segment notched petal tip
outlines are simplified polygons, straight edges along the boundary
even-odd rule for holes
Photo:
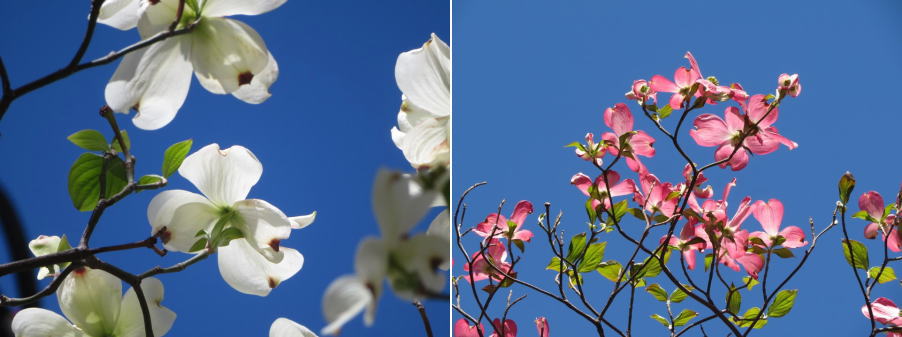
[[[238,80],[239,86],[246,85],[250,84],[254,77],[254,74],[248,71],[243,72],[238,75]]]

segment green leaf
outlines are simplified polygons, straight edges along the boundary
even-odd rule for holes
[[[622,271],[622,266],[619,262],[612,260],[606,261],[600,264],[596,271],[603,276],[612,282],[616,282],[620,276],[620,274]]]
[[[563,147],[578,147],[582,144],[580,142],[576,141],[573,142],[568,144]]]
[[[686,324],[698,315],[698,313],[694,311],[687,309],[683,309],[680,313],[674,320],[674,326],[682,326]]]
[[[679,303],[686,299],[689,295],[681,289],[677,287],[670,295],[670,301],[674,303]],[[683,284],[683,287],[690,291],[694,290],[694,287],[687,285]]]
[[[164,178],[158,175],[144,175],[138,179],[137,183],[139,186],[142,185],[150,185],[155,184],[161,182]]]
[[[778,292],[772,304],[768,309],[767,313],[769,317],[782,317],[789,313],[794,305],[794,302],[797,296],[798,290],[783,290]]]
[[[754,286],[759,284],[759,281],[749,276],[747,276],[742,278],[743,282],[746,286],[747,290],[752,290]]]
[[[660,285],[656,284],[651,284],[646,287],[645,291],[652,295],[656,299],[659,301],[664,302],[668,300],[668,294]]]
[[[588,220],[589,223],[594,223],[597,218],[597,213],[595,207],[593,206],[593,202],[594,198],[590,197],[585,203],[585,208],[587,215],[589,219]],[[594,188],[590,187],[590,191]]]
[[[790,249],[786,248],[779,248],[772,251],[776,254],[776,255],[782,258],[790,258],[794,257],[794,255]]]
[[[713,261],[713,255],[711,254],[707,254],[704,258],[704,270],[707,272],[710,267]]]
[[[846,172],[840,179],[838,185],[839,194],[840,200],[845,205],[848,201],[856,182],[853,176],[850,172]]]
[[[670,322],[665,318],[657,314],[652,314],[650,317],[658,322],[667,328],[671,327],[670,326]]]
[[[851,217],[873,222],[879,222],[878,220],[874,219],[868,214],[866,210],[861,210],[851,215]]]
[[[727,310],[732,313],[738,315],[741,307],[742,296],[739,290],[731,286],[727,294],[726,302],[727,304]]]
[[[130,139],[126,130],[120,130],[120,134],[126,146],[130,151],[131,147]],[[114,138],[112,143],[112,147],[115,151],[119,152],[123,152],[123,150],[120,145],[117,139]]]
[[[615,220],[619,223],[623,216],[627,213],[629,209],[627,200],[625,199],[613,205],[612,209],[612,213],[614,216]]]
[[[562,270],[561,267],[561,260],[557,257],[552,257],[549,263],[546,267],[545,269],[547,270],[551,270],[556,272],[560,272]],[[566,265],[565,265],[563,270],[565,271],[567,270]]]
[[[583,252],[586,248],[586,233],[579,233],[572,238],[569,243],[568,253],[565,259],[570,262],[573,262],[582,255]]]
[[[746,311],[741,318],[732,318],[733,322],[742,327],[749,327],[760,312],[760,308],[754,307]],[[766,325],[767,319],[762,317],[755,324],[754,328],[759,329]]]
[[[525,246],[523,241],[519,239],[514,239],[510,241],[515,245],[515,246],[519,248],[521,252],[524,252],[525,250]]]
[[[199,251],[206,248],[207,240],[206,238],[201,238],[195,242],[191,247],[188,252],[194,252]]]
[[[75,145],[86,150],[93,151],[106,151],[108,148],[108,144],[104,136],[99,131],[91,129],[85,129],[74,133],[66,138]]]
[[[100,178],[105,160],[103,156],[91,153],[85,153],[79,156],[70,169],[68,177],[68,192],[75,208],[80,211],[90,211],[95,207],[100,197]],[[106,188],[105,195],[108,197],[122,190],[127,185],[127,180],[125,166],[124,162],[118,157],[113,157],[109,161],[105,178]]]
[[[595,270],[602,261],[604,256],[605,248],[608,242],[592,243],[586,251],[585,257],[580,263],[577,270],[581,273],[589,272]]]
[[[855,240],[848,240],[842,239],[842,245],[844,256],[847,262],[855,268],[867,270],[869,264],[869,260],[867,248],[861,243]],[[851,244],[851,252],[848,250]],[[854,262],[852,261],[854,256]]]
[[[661,108],[657,111],[660,116],[660,118],[664,119],[671,115],[672,111],[673,111],[672,107],[668,104]]]
[[[880,273],[880,277],[876,280],[882,284],[896,279],[896,275],[892,267],[886,266],[883,270],[881,274],[880,267],[875,266],[868,270],[868,277],[874,279],[872,278],[877,278],[878,273]],[[895,235],[895,233],[892,234]]]
[[[190,138],[184,141],[174,144],[164,151],[164,158],[162,166],[162,172],[164,177],[168,177],[177,171],[190,150],[193,142]]]

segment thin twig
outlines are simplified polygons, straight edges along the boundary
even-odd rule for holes
[[[433,333],[424,305],[419,300],[415,300],[412,304],[416,307],[418,311],[423,322],[427,337],[433,337]]]

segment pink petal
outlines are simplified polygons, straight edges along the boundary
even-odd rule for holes
[[[802,247],[808,244],[805,240],[805,236],[804,231],[800,228],[796,226],[788,226],[778,234],[782,236],[787,240],[781,245],[787,248],[795,248]]]
[[[798,147],[797,143],[781,135],[778,131],[776,127],[771,126],[766,129],[761,131],[762,132],[772,138],[776,140],[777,142],[786,146],[791,150],[792,150]]]
[[[495,331],[492,336],[511,337],[516,337],[517,333],[517,327],[516,323],[512,320],[508,319],[504,321],[503,326],[500,320],[496,318],[492,323]],[[502,330],[504,330],[504,334],[501,335]]]
[[[510,220],[516,223],[518,228],[522,225],[524,220],[526,216],[533,213],[533,205],[530,201],[522,200],[517,203],[513,212]]]
[[[758,122],[758,127],[761,129],[765,129],[778,120],[779,108],[774,108],[765,118],[764,116],[767,112],[769,108],[769,104],[765,100],[765,95],[761,94],[757,94],[750,97],[747,106],[747,113],[752,123]]]
[[[655,139],[643,131],[640,130],[630,138],[629,142],[635,154],[647,157],[653,157],[655,154],[655,150],[653,146],[655,141]]]
[[[699,80],[699,75],[691,70],[684,67],[678,67],[674,74],[674,81],[678,87],[683,88],[690,87],[698,78]]]
[[[725,108],[724,114],[727,128],[731,138],[733,133],[743,130],[745,126],[745,122],[743,116],[740,114],[739,109],[733,106]]]
[[[873,311],[874,319],[882,324],[886,324],[899,318],[900,311],[894,302],[884,297],[880,297],[871,304],[871,311]],[[868,312],[868,308],[865,304],[861,309],[862,314],[866,317],[870,318]]]
[[[682,108],[684,104],[685,96],[679,93],[674,93],[676,94],[672,95],[670,101],[669,100],[669,105],[674,109],[680,109]]]
[[[636,172],[640,176],[647,175],[649,172],[647,168],[641,161],[638,156],[633,158],[626,158],[626,163],[628,167],[631,171]]]
[[[756,220],[758,220],[762,227],[768,235],[773,236],[777,235],[781,224],[784,211],[782,203],[776,199],[770,199],[769,202],[759,201],[754,204],[754,216]]]
[[[659,92],[666,92],[675,93],[679,91],[679,87],[676,86],[673,82],[666,78],[660,75],[654,75],[649,83],[649,85],[654,91]]]
[[[750,150],[753,153],[761,155],[772,153],[778,149],[780,144],[779,140],[771,136],[764,132],[760,132],[752,136],[746,137],[742,144]]]
[[[614,107],[605,109],[604,114],[604,118],[605,124],[613,130],[619,136],[625,133],[633,130],[634,119],[630,110],[624,103],[617,103]]]
[[[455,323],[453,337],[480,337],[479,331],[483,331],[483,327],[481,323],[477,326],[470,326],[468,321],[462,317]]]
[[[758,231],[750,233],[750,237],[753,237],[761,239],[764,242],[765,246],[770,247],[772,246],[771,237],[771,236],[764,232],[760,231]]]
[[[879,220],[883,219],[884,209],[884,201],[882,197],[878,192],[874,191],[868,191],[860,196],[858,203],[860,209],[866,211],[869,215],[875,219]]]
[[[761,256],[757,254],[751,253],[746,253],[745,255],[737,259],[737,262],[743,266],[751,277],[757,280],[759,271],[763,268],[764,262]]]
[[[749,159],[748,154],[745,149],[740,148],[731,159],[727,162],[720,165],[720,167],[725,167],[730,166],[733,171],[737,171],[742,169],[747,166]],[[733,145],[729,144],[723,144],[715,153],[715,160],[718,161],[728,158],[733,153],[734,149]]]
[[[570,183],[578,188],[584,195],[589,196],[588,190],[590,185],[591,187],[592,182],[591,178],[582,173],[576,173],[571,179]]]
[[[728,221],[727,226],[733,229],[733,230],[737,230],[752,212],[754,207],[750,206],[751,202],[751,198],[747,196],[740,203],[740,204],[732,218]]]
[[[865,227],[864,232],[864,237],[868,239],[872,239],[876,238],[878,229],[879,229],[879,224],[875,223],[870,223]]]
[[[687,266],[689,270],[694,270],[696,263],[696,250],[694,249],[689,249],[682,252],[683,256],[686,261]]]
[[[635,183],[630,179],[625,179],[616,185],[611,188],[611,196],[620,196],[632,194],[637,190]]]
[[[902,240],[900,240],[898,233],[895,226],[892,226],[889,234],[888,235],[887,243],[887,247],[890,251],[897,252],[902,251]]]
[[[703,114],[698,116],[697,116],[694,122],[695,129],[690,130],[691,137],[695,140],[698,145],[708,147],[719,146],[730,139],[730,133],[725,122],[718,116],[711,114]]]
[[[549,335],[549,325],[546,317],[540,317],[535,319],[535,321],[539,337],[548,337]]]
[[[513,239],[517,240],[521,240],[525,242],[529,242],[534,235],[531,231],[527,230],[519,230],[521,231],[516,231],[514,235],[513,234]]]
[[[684,57],[689,60],[691,67],[691,69],[698,75],[696,76],[702,77],[701,72],[695,58],[694,57],[691,52],[687,51]]]

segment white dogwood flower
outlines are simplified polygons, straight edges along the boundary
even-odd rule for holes
[[[55,236],[49,236],[41,235],[29,242],[28,247],[35,257],[51,254],[70,249],[72,247],[64,234],[63,237]],[[56,274],[62,271],[70,263],[63,263],[45,267],[40,267],[37,276],[38,281],[48,276]]]
[[[286,318],[278,318],[272,323],[269,334],[270,337],[319,337],[306,327]]]
[[[191,252],[200,238],[208,239],[207,244],[218,250],[218,264],[223,279],[236,290],[243,293],[265,296],[281,282],[291,277],[301,269],[304,261],[303,256],[296,250],[281,246],[280,242],[288,238],[292,229],[307,227],[314,220],[315,214],[289,218],[282,211],[265,201],[258,199],[245,199],[262,174],[262,165],[248,149],[237,145],[222,151],[217,144],[211,144],[188,156],[179,169],[179,174],[191,182],[203,195],[183,190],[172,190],[163,192],[154,197],[148,208],[148,218],[154,234],[158,234],[164,242],[164,247],[172,251]]]
[[[287,0],[186,0],[179,27],[198,22],[189,33],[172,37],[125,56],[104,90],[107,104],[114,112],[127,113],[132,109],[138,111],[132,120],[139,129],[154,130],[165,126],[173,119],[187,96],[193,72],[203,87],[215,94],[230,94],[243,101],[254,104],[264,102],[270,95],[268,89],[278,76],[278,66],[259,34],[245,23],[225,17],[235,15],[256,15],[268,12],[282,5]],[[177,17],[179,0],[111,0],[102,9],[99,21],[123,30],[136,26],[144,40],[167,29]]]
[[[37,308],[28,308],[17,313],[11,324],[13,333],[18,337],[145,337],[143,317],[138,298],[133,288],[129,289],[123,297],[121,281],[107,272],[84,267],[76,270],[67,276],[57,291],[58,302],[66,318],[48,310]],[[163,285],[157,278],[146,278],[141,284],[149,310],[154,336],[163,336],[169,331],[176,317],[175,313],[160,304],[163,299]]]
[[[368,326],[374,322],[376,305],[382,293],[383,283],[387,277],[395,294],[404,299],[410,300],[441,291],[444,287],[447,275],[435,269],[448,264],[448,239],[442,236],[425,233],[410,236],[409,231],[419,223],[435,203],[436,193],[422,188],[412,175],[383,170],[378,173],[374,185],[372,197],[373,207],[382,237],[366,237],[358,246],[355,261],[355,274],[342,276],[331,283],[324,294],[323,311],[328,324],[321,332],[326,335],[336,335],[344,324],[365,309],[364,322]],[[441,223],[434,226],[441,227]]]
[[[446,167],[450,164],[450,117],[451,111],[450,80],[451,66],[449,46],[433,33],[430,39],[420,48],[402,53],[398,56],[395,69],[396,82],[403,94],[401,107],[398,116],[398,126],[391,129],[392,139],[413,167],[419,169],[439,166]]]

